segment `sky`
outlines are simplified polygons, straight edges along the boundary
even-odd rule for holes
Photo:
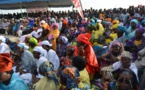
[[[117,8],[118,7],[127,8],[131,5],[132,5],[136,6],[141,4],[144,5],[145,5],[145,0],[81,0],[83,8],[84,9],[90,9],[91,7],[95,9],[102,9],[100,8],[105,9],[103,8],[107,9],[114,8],[116,7]],[[21,10],[19,9],[17,10],[0,10],[1,15],[2,14],[13,13],[19,12],[20,14]],[[72,10],[72,7],[67,7],[69,8],[48,8],[48,10],[60,11],[61,9],[63,11],[68,10]],[[23,9],[22,12],[26,12],[27,11]]]

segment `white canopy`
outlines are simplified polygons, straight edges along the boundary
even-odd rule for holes
[[[0,9],[8,9],[6,10],[11,9],[18,9],[23,8],[24,9],[31,8],[46,7],[67,7],[72,6],[72,4],[71,0],[1,0],[0,3]]]

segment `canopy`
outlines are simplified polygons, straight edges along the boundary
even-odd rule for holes
[[[18,9],[23,8],[23,9],[41,7],[67,7],[72,6],[72,4],[71,0],[0,0],[0,9]]]

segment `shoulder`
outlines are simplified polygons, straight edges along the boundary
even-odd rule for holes
[[[11,85],[15,88],[21,87],[19,88],[23,87],[24,88],[27,88],[27,89],[24,90],[28,90],[28,88],[27,86],[23,80],[15,75],[14,73],[12,76],[11,83]],[[16,88],[16,90],[17,90],[17,89]],[[23,90],[23,89],[22,88],[22,90]]]

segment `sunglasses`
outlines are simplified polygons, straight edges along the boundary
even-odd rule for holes
[[[120,78],[119,80],[118,78],[118,82],[121,83],[129,84],[130,85],[131,84],[131,80],[127,79]]]

